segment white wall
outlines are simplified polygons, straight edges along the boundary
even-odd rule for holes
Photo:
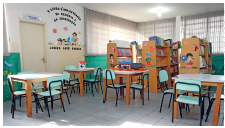
[[[6,16],[8,32],[8,37],[10,38],[9,43],[9,52],[20,52],[19,47],[19,42],[18,29],[17,18],[23,18],[23,14],[27,14],[41,17],[42,21],[40,22],[46,22],[47,24],[47,44],[50,40],[52,42],[57,41],[58,38],[67,39],[68,37],[72,37],[72,33],[75,32],[79,35],[77,36],[80,44],[84,44],[84,32],[85,34],[84,25],[84,8],[76,5],[72,3],[64,3],[66,4],[61,3],[57,4],[49,3],[42,3],[44,4],[38,3],[7,3],[6,6]],[[83,60],[84,60],[85,49],[83,46],[81,50],[73,50],[72,52],[72,47],[70,48],[71,50],[59,50],[61,51],[54,50],[50,50],[50,45],[46,44],[46,52],[49,59],[49,65],[48,63],[50,73],[51,72],[61,72],[65,65],[73,64],[74,65],[78,66],[78,61]],[[67,18],[72,20],[72,18],[66,17],[67,16],[62,16],[61,13],[69,14],[71,16],[75,19],[76,26],[75,26],[69,22],[68,21],[60,20],[59,21],[59,17],[62,17]],[[73,14],[69,12],[65,11],[61,11],[61,8],[64,8],[70,10],[74,12],[79,16],[81,20],[80,20]],[[58,6],[60,10],[55,10],[51,11],[50,9]],[[52,30],[57,28],[57,33],[53,34]],[[68,27],[68,31],[66,31],[62,28],[67,27]],[[58,18],[56,22],[53,20],[57,18]],[[54,13],[59,13],[59,15],[58,16]],[[78,34],[78,30],[82,33]],[[46,11],[48,10],[51,12]]]

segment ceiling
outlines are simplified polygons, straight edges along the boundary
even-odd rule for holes
[[[170,18],[178,16],[182,16],[207,12],[220,10],[224,10],[224,3],[76,3],[76,5],[82,6],[96,11],[105,13],[136,22],[143,22],[157,20],[158,18],[157,14],[158,10],[157,8],[157,12],[152,12],[151,10],[159,7],[163,9],[163,8],[167,10],[166,12],[162,12],[161,15],[160,19]]]

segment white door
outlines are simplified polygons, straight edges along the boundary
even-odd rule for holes
[[[31,23],[33,22],[20,21],[19,23],[20,27],[21,45],[22,54],[21,55],[21,61],[23,68],[22,67],[22,72],[30,71],[39,72],[44,72],[46,71],[45,58],[45,47],[44,43],[45,43],[44,29],[44,25],[43,24]]]

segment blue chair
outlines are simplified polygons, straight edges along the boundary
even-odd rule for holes
[[[200,106],[200,126],[202,125],[203,113],[203,108],[202,106],[203,102],[203,98],[201,94],[201,82],[199,81],[193,80],[189,80],[175,79],[175,91],[173,95],[173,101],[172,105],[173,103],[172,112],[172,123],[173,121],[174,106],[174,102],[178,102],[179,106],[181,105],[179,104],[183,103],[188,104],[192,104]],[[178,90],[191,91],[195,91],[199,93],[198,97],[194,97],[186,95],[178,95],[176,99],[176,89]],[[182,117],[182,113],[181,108],[180,106],[180,116]]]
[[[144,74],[143,72],[143,80],[142,78],[143,85],[139,84],[140,83],[135,84],[131,84],[130,87],[131,88],[133,88],[133,99],[135,99],[135,89],[137,89],[141,91],[141,89],[143,93],[142,94],[143,100],[142,98],[142,103],[144,106],[144,88],[146,88],[147,86],[148,90],[148,101],[149,99],[149,72],[145,72]],[[147,84],[145,87],[144,83],[144,80],[147,79]]]
[[[53,89],[52,88],[52,87],[59,86],[60,86],[63,91],[63,80],[64,76],[59,76],[61,77],[57,77],[49,78],[47,80],[47,85],[49,90],[47,91],[37,93],[38,95],[43,96],[45,101],[45,105],[46,105],[49,117],[50,119],[50,115],[48,106],[48,102],[50,102],[53,103],[54,100],[53,100],[52,96],[57,95],[61,96],[60,97],[61,103],[63,107],[63,111],[65,112],[64,105],[62,101],[61,95],[62,95],[61,91],[60,91]],[[51,100],[49,101],[48,100],[48,98],[51,98]]]
[[[164,97],[166,94],[170,94],[171,95],[170,98],[168,109],[170,106],[173,93],[173,89],[168,89],[168,84],[165,82],[168,81],[168,74],[166,70],[161,70],[160,69],[159,74],[160,88],[163,93],[162,101],[161,102],[160,111],[159,111],[161,114],[161,111],[163,103]],[[180,91],[182,90],[178,91],[179,96],[180,95],[186,93],[185,91]],[[166,87],[166,90],[163,90],[164,87]]]
[[[114,84],[113,80],[115,80],[115,72],[113,70],[109,69],[105,69],[104,71],[103,69],[103,76],[106,80],[106,88],[105,97],[103,99],[103,103],[105,103],[105,99],[107,94],[107,89],[110,88],[115,89],[117,98],[116,97],[116,102],[115,106],[117,107],[118,95],[120,87],[121,88],[123,88],[123,91],[126,86],[124,85],[118,84]],[[107,84],[107,81],[108,79],[112,81],[112,84]],[[123,96],[124,98],[124,95]]]
[[[94,69],[94,73],[95,77],[94,79],[85,79],[83,80],[85,84],[86,81],[87,86],[90,82],[91,86],[91,91],[94,98],[93,87],[94,84],[97,92],[97,89],[96,82],[97,84],[100,83],[100,86],[103,94],[103,92],[101,84],[101,79],[102,69],[103,71],[102,67],[97,67]],[[97,78],[98,74],[100,79],[97,79]],[[86,88],[86,92],[87,94],[87,90]]]
[[[69,86],[69,90],[71,88],[70,98],[73,90],[75,94],[75,89],[74,89],[75,85],[77,85],[77,90],[80,90],[80,83],[78,78],[75,78],[75,74],[73,73],[74,78],[69,78],[69,81],[73,81],[73,82],[71,82],[71,84],[68,84],[68,82],[65,83],[65,85]],[[67,66],[66,65],[64,69],[71,69],[71,68],[76,68],[76,66],[73,65],[67,65]],[[75,82],[75,81],[77,81]],[[62,72],[63,73],[63,72]],[[67,80],[68,81],[68,80]],[[73,84],[72,84],[73,83]],[[72,87],[72,88],[71,87]]]
[[[21,98],[21,96],[25,97],[26,95],[26,91],[15,91],[15,93],[12,89],[12,87],[11,78],[9,77],[7,77],[8,82],[12,96],[12,103],[11,108],[12,118],[14,118],[14,113],[15,109],[14,111],[15,105],[15,103],[16,97],[20,96]],[[36,113],[38,113],[38,108],[37,107],[39,107],[42,111],[43,113],[43,110],[39,101],[37,98],[36,91],[32,90],[31,91],[32,95],[33,94],[35,101],[34,102],[36,103]],[[21,106],[21,101],[20,104]]]

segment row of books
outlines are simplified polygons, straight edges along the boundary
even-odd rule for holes
[[[122,56],[131,56],[132,54],[130,49],[127,49],[117,48],[117,55]]]
[[[132,61],[131,60],[131,58],[122,58],[118,57],[117,60],[117,64],[122,64],[122,62]]]
[[[199,54],[204,54],[205,53],[204,48],[203,46],[200,46]]]
[[[173,60],[171,57],[170,62],[170,64],[178,64],[177,58],[173,58]]]
[[[137,50],[137,55],[142,56],[142,51],[141,50]]]
[[[178,56],[177,51],[171,50],[170,51],[170,56],[174,56],[172,57],[176,56],[174,57]]]
[[[201,38],[199,44],[206,45],[207,45],[207,41],[208,42],[206,38],[202,39]]]
[[[142,58],[139,58],[139,56],[136,60],[137,63],[142,63]]]
[[[200,63],[200,68],[203,67],[207,66],[206,60],[203,58],[201,57],[203,56],[199,56],[199,62],[200,60],[199,65]]]
[[[178,66],[176,65],[171,67],[170,66],[170,71],[171,73],[178,72]]]
[[[161,49],[156,49],[156,55],[164,56],[165,55],[165,51],[164,51]]]
[[[149,37],[149,41],[150,41],[154,40],[156,44],[157,45],[161,46],[165,46],[165,43],[164,38],[162,38],[155,36],[151,36],[153,37]]]
[[[173,48],[173,44],[172,39],[166,39],[165,42],[170,44],[170,48]]]

